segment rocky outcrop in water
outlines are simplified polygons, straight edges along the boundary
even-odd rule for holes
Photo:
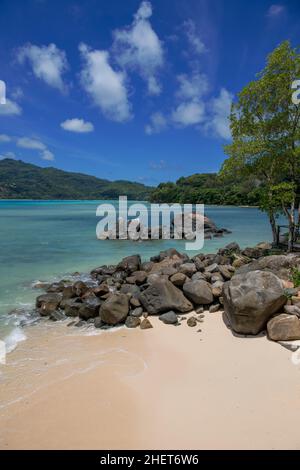
[[[218,228],[214,222],[208,217],[194,212],[187,214],[183,217],[183,214],[176,215],[172,220],[169,228],[162,226],[152,228],[147,226],[139,218],[128,220],[126,225],[125,221],[121,216],[118,220],[114,227],[110,230],[97,233],[97,239],[104,240],[113,238],[120,239],[127,238],[133,241],[152,239],[170,239],[179,238],[191,240],[195,238],[196,224],[200,222],[203,223],[204,235],[205,239],[218,238],[231,233],[231,231],[225,228]],[[186,228],[184,231],[182,227]]]

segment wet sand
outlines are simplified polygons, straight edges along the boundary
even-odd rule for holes
[[[178,327],[164,325],[156,318],[150,318],[155,328],[147,330],[121,328],[114,332],[102,332],[94,336],[91,329],[85,334],[79,329],[61,324],[31,326],[26,331],[28,339],[9,355],[6,366],[0,366],[0,449],[7,449],[268,449],[300,449],[299,425],[300,419],[300,365],[296,366],[291,363],[291,352],[263,337],[253,338],[234,337],[224,324],[221,313],[206,314],[204,321],[195,328],[189,328],[185,323]]]

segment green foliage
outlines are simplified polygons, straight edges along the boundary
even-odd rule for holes
[[[284,212],[284,207],[291,205],[296,196],[296,184],[287,182],[283,182],[278,184],[268,187],[270,188],[262,187],[259,196],[259,202],[260,208],[266,212],[271,210],[277,214]]]
[[[300,285],[300,270],[296,268],[295,268],[292,270],[291,279],[294,284],[294,287],[299,287]]]
[[[110,181],[83,174],[67,172],[50,167],[48,168],[43,168],[30,164],[10,159],[5,159],[0,162],[0,199],[99,199],[114,199],[119,197],[119,195],[127,195],[129,199],[138,200],[147,200],[152,189],[141,184],[127,181]]]
[[[225,151],[229,157],[224,163],[221,173],[224,178],[236,175],[252,176],[260,181],[262,186],[259,196],[259,206],[268,214],[275,239],[275,218],[280,212],[284,213],[289,222],[289,248],[291,248],[294,226],[294,212],[295,204],[299,200],[300,172],[300,150],[299,146],[300,136],[300,107],[292,103],[292,82],[300,76],[300,54],[298,49],[293,49],[288,41],[284,41],[268,56],[265,68],[257,75],[257,79],[251,82],[239,93],[237,102],[233,104],[230,119],[233,142],[225,147]]]
[[[167,203],[191,203],[193,204],[200,203],[220,205],[257,205],[259,200],[259,188],[255,182],[248,178],[235,178],[225,181],[218,175],[213,173],[211,174],[197,174],[187,177],[182,177],[175,183],[161,183],[151,194],[150,199],[152,202]]]

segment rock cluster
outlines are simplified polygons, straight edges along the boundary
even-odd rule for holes
[[[101,266],[91,271],[89,278],[85,281],[79,280],[73,283],[62,281],[47,286],[46,293],[36,297],[36,308],[40,315],[55,321],[68,317],[76,317],[82,326],[86,322],[93,322],[96,328],[107,328],[117,325],[124,324],[129,328],[148,328],[152,325],[147,315],[157,315],[163,323],[175,325],[179,324],[183,314],[193,311],[203,311],[205,306],[213,312],[221,309],[223,284],[234,274],[235,270],[231,263],[231,258],[225,255],[217,254],[206,255],[202,254],[190,258],[185,254],[180,254],[174,248],[160,253],[143,263],[139,255],[132,255],[121,260],[116,266]]]
[[[101,266],[93,270],[85,280],[69,281],[61,281],[46,286],[46,292],[36,298],[36,308],[40,316],[56,321],[74,316],[76,327],[91,322],[97,328],[105,329],[124,324],[129,328],[152,329],[150,315],[157,315],[162,322],[168,325],[180,325],[186,313],[194,311],[196,315],[206,310],[212,313],[223,310],[233,331],[243,335],[255,335],[267,329],[269,339],[277,341],[285,341],[300,339],[300,288],[295,288],[290,281],[292,269],[300,267],[300,255],[271,255],[271,245],[264,243],[243,250],[235,243],[231,243],[214,254],[197,254],[191,258],[172,249],[161,252],[143,263],[139,255],[128,256],[114,266]],[[201,315],[188,318],[186,323],[192,327],[203,321]]]
[[[197,225],[197,222],[203,224],[204,234],[205,239],[210,239],[214,237],[222,237],[227,234],[231,234],[231,231],[225,228],[218,228],[212,220],[206,216],[196,213],[190,213],[184,215],[180,214],[174,217],[168,229],[164,226],[160,226],[152,228],[144,225],[142,221],[138,218],[130,220],[126,222],[121,216],[115,225],[112,229],[97,234],[98,239],[103,240],[112,238],[121,239],[125,237],[133,241],[152,239],[169,239],[179,238],[191,240],[195,238],[195,233]]]

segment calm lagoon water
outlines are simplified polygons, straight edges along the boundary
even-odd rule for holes
[[[30,306],[40,291],[31,288],[32,282],[38,280],[53,280],[69,275],[75,271],[88,272],[91,268],[105,264],[114,264],[123,257],[138,252],[144,260],[162,250],[173,247],[184,252],[185,246],[184,241],[147,241],[143,242],[121,241],[100,241],[96,239],[96,208],[102,201],[1,201],[0,205],[0,340],[7,336],[13,326],[12,319],[8,320],[6,313],[16,307]],[[236,241],[243,247],[255,244],[261,241],[271,240],[271,234],[266,215],[255,208],[206,206],[205,212],[220,227],[224,227],[232,231],[232,235],[205,241],[203,252],[214,252],[219,248],[232,241]]]

